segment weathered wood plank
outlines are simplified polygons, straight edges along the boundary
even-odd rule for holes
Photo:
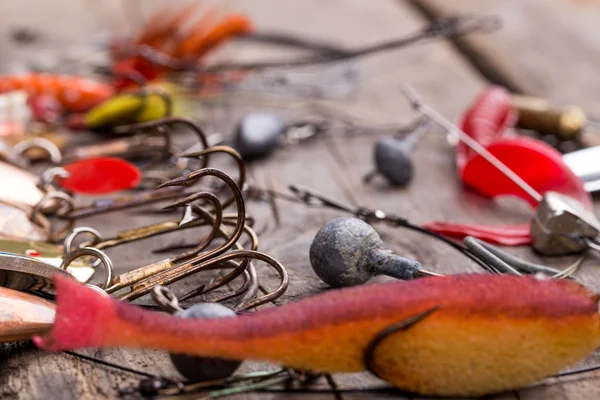
[[[600,102],[595,94],[600,86],[595,76],[600,65],[600,52],[598,48],[598,19],[600,15],[600,4],[592,1],[554,0],[546,1],[542,0],[510,1],[495,0],[483,2],[475,0],[442,1],[438,0],[415,0],[424,10],[434,16],[446,15],[451,13],[464,12],[498,15],[502,20],[502,29],[491,35],[475,35],[458,39],[464,49],[487,71],[498,76],[514,89],[533,95],[543,96],[560,105],[579,104],[595,116]]]
[[[417,149],[415,156],[416,175],[413,183],[407,190],[392,190],[378,180],[365,187],[360,178],[371,169],[371,149],[376,137],[316,141],[278,152],[270,159],[249,165],[250,180],[260,186],[284,190],[288,183],[303,184],[335,198],[405,215],[417,222],[433,219],[444,219],[492,223],[518,222],[527,219],[527,210],[521,207],[517,212],[505,205],[485,200],[462,190],[453,171],[452,151],[440,132],[432,132]],[[401,83],[411,82],[422,93],[429,103],[453,119],[484,84],[470,65],[448,45],[440,43],[380,56],[358,63],[363,86],[340,105],[359,111],[359,117],[375,122],[407,122],[414,116],[397,89]],[[261,30],[284,30],[331,40],[351,47],[414,31],[427,22],[405,2],[389,0],[376,2],[353,0],[333,2],[308,1],[283,3],[272,0],[245,2],[239,0],[228,2],[229,9],[246,11]],[[9,360],[0,366],[0,392],[7,398],[28,398],[32,396],[51,398],[115,398],[118,389],[137,383],[137,377],[106,369],[65,355],[41,353],[28,345],[9,345],[0,351]],[[260,249],[282,261],[290,273],[290,288],[281,302],[292,301],[326,289],[313,273],[308,260],[308,249],[316,231],[331,218],[341,215],[335,211],[308,209],[302,205],[276,200],[276,208],[264,203],[249,202],[249,213],[259,219],[256,228],[260,235]],[[455,251],[411,233],[378,226],[385,243],[398,254],[418,259],[429,269],[443,274],[478,270]],[[87,354],[158,375],[177,376],[165,353],[121,350],[109,350]],[[205,113],[211,117],[207,129],[229,134],[237,118],[248,110],[264,109],[262,96],[251,99],[255,104],[220,106]],[[127,270],[149,261],[163,259],[164,255],[150,255],[146,249],[164,242],[157,239],[113,251],[120,270]],[[84,222],[110,234],[123,227],[121,220],[130,226],[147,224],[152,217],[135,213],[118,213],[106,218],[94,218]],[[562,386],[529,387],[519,398],[568,393],[567,399],[575,399],[592,389],[581,390],[577,382],[561,380]],[[335,375],[336,382],[343,389],[381,387],[382,382],[366,374]],[[237,46],[224,51],[221,56],[238,59],[281,54],[280,50],[267,51],[250,46],[241,48]],[[334,399],[333,393],[313,394],[260,393],[236,396],[236,398],[311,398]],[[277,282],[276,276],[260,266],[261,282],[271,289]],[[199,284],[199,276],[176,287],[178,293]],[[368,394],[369,398],[402,398],[399,392]],[[343,393],[342,398],[364,398],[364,393]],[[148,1],[142,5],[146,13],[160,2]],[[301,111],[288,113],[290,118],[301,116],[305,106],[294,104]],[[287,104],[290,99],[274,98],[271,103]],[[321,379],[314,387],[321,390],[329,386]],[[265,367],[261,365],[247,363],[245,370]],[[516,395],[509,393],[496,398],[513,400]],[[523,249],[529,258],[535,258],[528,250]],[[279,226],[275,222],[275,214],[279,215]]]
[[[413,12],[408,13],[392,1],[383,2],[375,7],[358,1],[347,1],[342,4],[325,4],[309,2],[288,2],[283,8],[272,1],[262,1],[251,4],[242,2],[230,3],[230,9],[247,11],[260,29],[281,29],[302,34],[310,27],[310,34],[353,46],[408,32],[419,27],[424,21]],[[38,363],[24,356],[14,357],[14,364],[7,365],[11,372],[2,370],[5,381],[4,390],[9,396],[26,398],[32,393],[21,389],[30,385],[34,393],[43,393],[50,398],[114,397],[118,389],[137,383],[137,378],[74,359],[69,355],[43,354],[30,349],[32,355]],[[278,258],[289,268],[291,285],[284,302],[319,292],[325,288],[312,271],[308,262],[308,248],[316,231],[337,213],[327,210],[308,210],[302,205],[278,201],[277,206],[281,221],[278,227],[273,222],[274,210],[265,204],[249,203],[249,212],[258,219],[257,230],[262,231],[260,249]],[[316,141],[289,151],[281,151],[269,160],[250,166],[250,178],[263,187],[278,185],[278,189],[285,189],[284,185],[291,182],[307,185],[333,197],[350,201],[354,199],[353,189],[344,179],[345,171],[334,158],[339,158],[332,147]],[[177,377],[164,352],[144,352],[120,350],[85,353],[102,359],[155,374]],[[398,63],[396,54],[362,63],[360,70],[365,77],[378,72],[378,78],[366,82],[374,92],[385,84],[385,78],[416,57],[426,57],[429,49],[404,51]],[[164,244],[164,239],[156,238],[109,252],[116,259],[119,272],[161,259],[165,255],[149,255],[147,249],[159,244]],[[124,227],[119,221],[127,219],[127,227],[147,224],[151,217],[137,213],[116,213],[109,216],[95,217],[82,221],[97,228],[107,236],[112,235]],[[209,114],[212,118],[211,129],[229,133],[236,116],[245,111],[243,107],[233,106],[229,108],[223,107]],[[397,113],[395,104],[379,104],[373,95],[369,100],[375,104],[360,104],[367,109],[380,109],[366,113],[371,117],[390,116],[393,121]],[[341,383],[346,386],[370,387],[379,381],[350,375],[343,377]],[[91,32],[88,22],[81,18],[64,33],[67,37]],[[265,55],[263,51],[245,47],[234,57],[239,58]],[[182,291],[198,284],[198,279],[192,279],[176,289]],[[273,286],[275,279],[261,270],[261,276],[268,276],[264,283],[268,287]],[[243,398],[264,398],[264,394],[239,396]],[[319,398],[335,398],[331,393],[320,393]],[[156,5],[146,1],[143,6],[146,11]],[[59,29],[60,25],[50,24],[45,31]],[[318,387],[327,388],[326,382],[319,382]],[[35,379],[34,376],[47,376],[51,379]],[[19,58],[17,51],[10,56]],[[276,56],[281,50],[270,52]],[[229,57],[229,52],[225,51],[224,57]]]

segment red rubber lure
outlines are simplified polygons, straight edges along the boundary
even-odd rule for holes
[[[69,191],[80,194],[89,195],[103,195],[133,188],[137,186],[141,181],[142,175],[138,168],[132,164],[122,159],[113,157],[103,157],[86,159],[68,164],[62,167],[69,172],[69,178],[56,178],[59,185]]]
[[[549,191],[555,191],[577,199],[591,210],[592,206],[591,196],[585,191],[582,180],[576,176],[564,162],[560,153],[545,143],[532,138],[506,135],[515,124],[517,113],[511,101],[510,93],[502,87],[492,86],[484,91],[459,120],[458,127],[484,147],[537,191],[542,194]],[[483,195],[492,198],[503,195],[516,196],[526,201],[534,208],[538,203],[501,172],[462,142],[456,146],[456,162],[458,175],[465,185]],[[461,239],[467,236],[474,236],[490,242],[507,245],[521,245],[531,243],[528,224],[505,226],[492,226],[460,224],[441,222],[426,223],[427,228],[450,237]]]

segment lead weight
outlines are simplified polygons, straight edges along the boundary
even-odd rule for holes
[[[243,117],[238,124],[235,130],[234,146],[243,158],[253,158],[264,157],[272,152],[281,145],[285,133],[288,127],[287,123],[281,118],[275,114],[267,113],[252,113]]]
[[[341,217],[331,221],[319,230],[310,247],[310,261],[314,271],[324,282],[333,287],[342,287],[359,285],[365,283],[375,275],[385,275],[404,280],[431,275],[438,275],[422,270],[420,262],[398,256],[383,248],[383,243],[376,231],[368,223],[356,218]]]
[[[207,357],[200,357],[169,353],[170,357],[173,364],[179,373],[192,382],[199,382],[223,379],[232,375],[242,362],[235,360],[229,360]],[[175,314],[183,318],[195,318],[204,319],[230,317],[235,317],[237,314],[232,310],[218,303],[199,303],[177,314]]]

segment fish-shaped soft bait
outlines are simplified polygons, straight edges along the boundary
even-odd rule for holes
[[[293,303],[231,318],[208,320],[189,320],[152,312],[108,298],[69,279],[56,277],[58,304],[56,320],[50,335],[33,339],[43,349],[58,350],[88,347],[122,347],[162,349],[175,353],[235,359],[264,360],[300,369],[330,372],[355,372],[367,369],[401,389],[425,395],[479,395],[516,388],[553,374],[592,353],[600,343],[600,319],[597,309],[598,296],[575,282],[563,280],[542,280],[532,277],[472,274],[436,277],[334,290]]]

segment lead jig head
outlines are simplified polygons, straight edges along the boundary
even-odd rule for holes
[[[383,248],[383,243],[376,231],[368,223],[356,218],[341,217],[333,220],[326,224],[316,235],[310,247],[310,261],[314,271],[324,282],[333,287],[342,287],[360,285],[377,275],[385,275],[404,280],[435,274],[422,270],[419,262],[398,256]]]
[[[377,169],[366,175],[362,180],[366,183],[370,182],[375,175],[380,174],[386,178],[392,185],[402,187],[408,185],[412,179],[414,173],[414,169],[411,154],[419,140],[424,136],[434,123],[428,118],[421,118],[416,125],[408,130],[411,133],[401,139],[394,136],[388,136],[380,138],[375,145],[374,160]]]
[[[178,372],[191,382],[203,382],[227,378],[232,375],[241,364],[239,360],[231,360],[207,357],[189,356],[191,355],[169,353],[172,362]],[[183,311],[176,314],[179,317],[191,319],[205,319],[229,317],[233,317],[238,316],[234,311],[227,307],[218,303],[199,303]]]
[[[235,130],[233,147],[237,150],[244,159],[253,159],[265,157],[280,147],[297,143],[317,136],[323,132],[328,128],[327,122],[305,120],[289,123],[285,121],[277,115],[272,113],[251,113],[244,116],[239,122]]]
[[[269,154],[281,145],[282,138],[287,128],[286,122],[277,115],[269,113],[252,113],[243,117],[239,122],[235,130],[235,141],[234,146],[244,158],[261,157],[265,156]]]

